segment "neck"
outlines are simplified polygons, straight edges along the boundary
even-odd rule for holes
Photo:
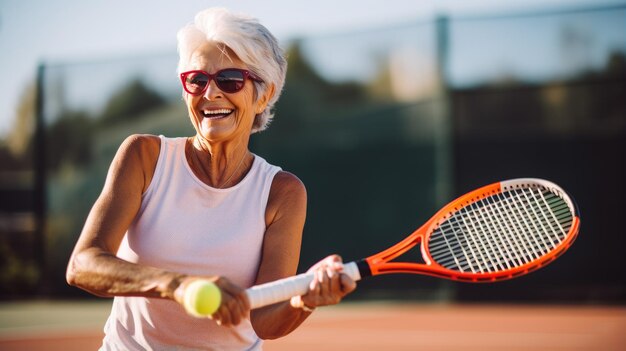
[[[211,186],[217,188],[224,188],[238,183],[247,172],[251,164],[252,156],[249,151],[247,141],[236,140],[218,143],[211,143],[196,136],[189,139],[187,143],[188,146],[186,154],[190,165],[195,173],[202,181]]]

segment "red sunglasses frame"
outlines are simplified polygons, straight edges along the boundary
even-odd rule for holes
[[[219,70],[213,74],[211,74],[203,70],[193,70],[180,73],[180,77],[183,88],[188,94],[196,96],[204,94],[208,88],[212,80],[215,81],[217,87],[221,90],[226,93],[236,93],[242,90],[245,85],[245,80],[249,79],[258,82],[262,83],[263,81],[251,72],[247,70],[235,68],[228,68]],[[219,80],[215,79],[218,75],[225,71],[236,71],[242,73],[244,85],[243,83],[240,89],[230,91],[223,89],[221,85]],[[194,93],[190,91],[187,87],[186,82],[188,76],[195,73],[200,73],[206,75],[208,78],[207,84],[205,86],[200,92]]]

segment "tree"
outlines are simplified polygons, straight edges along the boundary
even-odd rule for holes
[[[107,125],[116,124],[131,119],[136,118],[144,112],[163,106],[167,101],[153,90],[149,88],[139,79],[134,79],[129,84],[113,95],[107,104],[100,118],[101,123]]]

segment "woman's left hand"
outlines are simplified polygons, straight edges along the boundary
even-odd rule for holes
[[[356,289],[356,282],[346,274],[342,274],[343,268],[342,258],[337,255],[331,255],[320,261],[311,267],[308,272],[314,272],[315,277],[309,286],[309,290],[306,294],[299,297],[303,305],[311,309],[316,307],[337,304],[348,294]],[[292,301],[292,305],[298,304],[298,296]]]
[[[225,277],[217,276],[211,277],[185,277],[173,293],[175,300],[184,306],[185,290],[188,285],[194,281],[200,279],[207,280],[215,284],[221,292],[221,302],[218,309],[209,317],[215,321],[218,325],[227,326],[233,326],[237,325],[243,320],[248,318],[250,307],[248,298],[244,289],[238,286]]]

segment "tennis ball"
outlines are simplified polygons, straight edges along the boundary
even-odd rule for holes
[[[185,288],[184,295],[184,309],[191,315],[198,317],[207,317],[216,312],[220,305],[221,301],[221,293],[218,287],[212,282],[205,280],[197,280],[192,282]]]

